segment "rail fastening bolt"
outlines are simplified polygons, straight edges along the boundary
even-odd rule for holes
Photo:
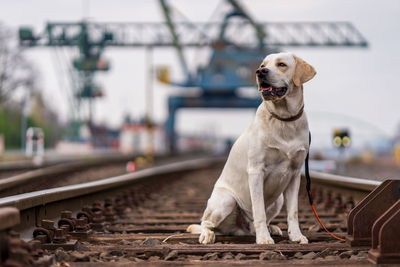
[[[43,219],[41,222],[41,226],[46,229],[50,230],[54,230],[55,229],[54,224],[55,222],[51,220],[49,220]]]
[[[58,243],[56,244],[65,243],[67,242],[67,239],[64,233],[65,230],[60,228],[59,228],[55,230],[55,234],[53,239],[53,243]]]
[[[72,217],[72,211],[66,210],[62,211],[61,212],[61,218],[71,219]]]

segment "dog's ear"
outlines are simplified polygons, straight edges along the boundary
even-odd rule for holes
[[[308,81],[314,77],[316,73],[315,69],[310,65],[306,62],[300,58],[299,58],[295,56],[294,57],[296,63],[293,71],[293,75],[292,78],[295,85],[298,86]]]

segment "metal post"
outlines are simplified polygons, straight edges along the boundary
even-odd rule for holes
[[[153,161],[154,153],[154,131],[153,126],[154,128],[153,121],[153,63],[153,50],[152,46],[148,46],[146,50],[146,88],[145,92],[146,114],[147,138],[147,142],[146,155],[149,161]]]
[[[94,127],[93,120],[93,99],[94,98],[90,97],[88,99],[88,125],[90,133],[90,139],[89,141],[94,147],[95,143],[95,131],[93,125]]]
[[[175,123],[175,119],[177,107],[176,106],[172,98],[168,99],[168,117],[165,123],[165,129],[167,133],[168,137],[169,147],[169,152],[171,153],[175,153],[176,151],[176,142]]]
[[[152,56],[153,50],[152,46],[148,46],[146,50],[146,101],[146,118],[151,119],[153,115],[153,77]]]
[[[342,147],[340,147],[338,148],[339,152],[339,161],[338,159],[339,164],[339,168],[338,173],[341,175],[345,175],[346,173],[346,168],[345,163],[346,165],[346,158],[345,160],[346,154],[346,148]]]
[[[25,154],[26,136],[27,121],[26,114],[26,109],[28,96],[26,94],[22,101],[21,116],[21,126],[20,124],[21,130],[21,150],[23,154]]]

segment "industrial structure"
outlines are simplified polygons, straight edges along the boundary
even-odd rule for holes
[[[321,22],[259,23],[254,20],[236,0],[226,0],[232,9],[224,17],[222,22],[199,23],[184,22],[174,23],[171,8],[165,0],[159,0],[166,23],[101,23],[85,21],[68,23],[54,22],[48,22],[44,31],[36,35],[31,28],[24,27],[19,30],[20,45],[26,47],[44,46],[55,47],[60,46],[79,47],[79,58],[74,59],[72,63],[77,72],[76,89],[76,99],[92,99],[103,95],[101,88],[95,84],[94,79],[95,73],[99,71],[108,71],[109,63],[102,58],[102,53],[106,47],[175,47],[186,78],[181,82],[171,82],[165,69],[160,71],[159,80],[173,85],[183,87],[197,87],[201,89],[201,96],[192,97],[181,95],[169,97],[168,102],[169,113],[165,126],[168,136],[170,149],[174,150],[176,142],[175,123],[175,116],[178,109],[185,108],[256,108],[261,100],[257,98],[246,98],[238,95],[238,88],[254,86],[253,72],[263,57],[270,53],[279,51],[279,47],[367,47],[367,42],[350,22]],[[195,73],[191,73],[183,51],[185,47],[209,47],[213,50],[206,67],[199,67]]]

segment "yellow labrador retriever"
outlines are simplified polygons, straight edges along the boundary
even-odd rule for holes
[[[281,231],[277,225],[269,225],[271,221],[280,211],[284,202],[286,203],[289,240],[308,244],[307,238],[301,232],[298,220],[298,196],[301,167],[305,159],[309,145],[308,136],[309,132],[307,119],[304,112],[303,89],[303,84],[313,78],[316,73],[313,67],[291,53],[278,53],[268,55],[257,70],[256,75],[258,86],[264,100],[257,109],[255,118],[247,130],[237,139],[232,148],[226,163],[209,199],[201,221],[201,225],[190,225],[186,231],[200,234],[199,242],[204,244],[213,243],[215,239],[214,229],[224,234],[241,235],[255,234],[257,244],[274,244],[271,234],[282,235]]]

